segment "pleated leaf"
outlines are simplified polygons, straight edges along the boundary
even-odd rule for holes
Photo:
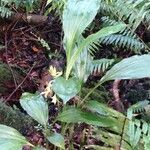
[[[55,79],[52,85],[52,87],[55,93],[63,100],[64,104],[70,100],[72,98],[80,91],[81,87],[80,81],[76,78],[71,78],[67,80],[66,79],[62,77],[59,77]]]
[[[52,135],[47,137],[48,141],[54,145],[62,149],[65,149],[65,142],[64,138],[61,134],[57,133],[53,133]]]
[[[99,126],[104,127],[108,127],[113,126],[115,125],[115,121],[113,119],[106,117],[102,116],[98,116],[95,114],[91,112],[85,111],[83,111],[79,109],[72,107],[70,108],[69,108],[65,110],[61,113],[59,115],[57,119],[57,120],[68,123],[87,123],[87,124]]]
[[[39,123],[44,126],[46,126],[48,121],[48,105],[45,101],[42,95],[38,94],[39,93],[34,94],[28,93],[23,93],[23,94],[20,100],[20,103],[23,109],[34,119]]]
[[[100,80],[103,82],[111,80],[120,79],[137,79],[141,78],[150,77],[150,55],[146,54],[148,55],[144,54],[146,55],[136,56],[138,55],[134,56],[124,59],[115,65],[108,71],[107,71],[105,76],[102,76],[104,77]]]
[[[75,39],[77,39],[82,33],[89,25],[92,22],[96,15],[99,8],[99,0],[77,0],[68,0],[66,4],[65,8],[63,12],[63,26],[64,36],[64,40],[66,43],[67,48],[68,50],[70,45],[71,46]]]
[[[28,145],[29,143],[25,138],[25,137],[20,134],[16,129],[1,124],[0,127],[0,149],[3,150],[22,150],[22,148],[24,145]]]
[[[68,63],[66,71],[66,76],[68,77],[73,66],[80,54],[83,50],[84,48],[89,47],[93,45],[94,45],[95,42],[99,41],[100,38],[116,33],[124,29],[126,26],[126,25],[121,23],[116,25],[115,25],[102,28],[102,29],[95,33],[90,35],[85,39],[82,41],[78,48],[71,57],[71,58]]]

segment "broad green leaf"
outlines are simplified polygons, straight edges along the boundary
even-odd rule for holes
[[[72,49],[73,43],[75,43],[74,39],[75,41],[89,25],[92,22],[96,15],[99,8],[99,0],[79,0],[68,0],[64,9],[63,14],[63,22],[64,40],[67,51],[67,56],[70,57],[70,50]]]
[[[69,60],[68,65],[67,63],[66,75],[67,79],[69,75],[72,68],[78,57],[83,50],[84,48],[92,46],[94,42],[98,42],[100,38],[116,33],[124,29],[126,26],[126,25],[121,23],[116,25],[110,26],[103,28],[96,33],[89,36],[85,39],[81,43],[78,48],[74,53]]]
[[[95,101],[88,101],[85,106],[87,108],[93,112],[95,112],[101,115],[108,116],[112,115],[114,114],[110,113],[106,106],[105,107],[102,103],[102,106],[99,102]]]
[[[31,145],[25,138],[25,137],[20,134],[16,129],[1,124],[0,127],[0,149],[3,150],[22,150],[22,147],[25,145]]]
[[[34,119],[39,123],[44,126],[46,126],[48,121],[48,105],[44,99],[43,96],[37,93],[35,94],[27,93],[23,93],[23,94],[20,100],[20,103],[24,110]]]
[[[120,117],[124,118],[124,115],[119,112],[114,110],[110,108],[106,105],[97,101],[91,100],[93,101],[89,101],[84,105],[85,107],[86,108],[91,111],[94,112],[95,112],[101,115],[112,117],[117,118],[122,118]]]
[[[1,139],[0,141],[0,149],[3,150],[22,150],[22,149],[24,145],[25,144],[20,143],[17,141],[12,141],[14,142],[7,141],[1,142]]]
[[[83,122],[88,124],[104,127],[109,127],[115,125],[115,124],[114,120],[108,117],[101,116],[97,116],[97,115],[87,111],[82,111],[79,109],[72,107],[70,108],[65,110],[61,113],[58,115],[57,120],[68,123],[83,123]]]
[[[115,65],[107,72],[106,71],[106,75],[102,77],[101,82],[110,81],[108,80],[123,79],[137,79],[141,78],[150,77],[150,56],[149,54],[145,55],[147,54],[139,56],[133,56],[129,58],[124,59],[120,62]]]
[[[76,78],[77,77],[80,81],[85,83],[86,82],[88,78],[91,73],[90,69],[91,69],[92,62],[92,58],[89,53],[88,51],[89,50],[85,48],[80,54],[76,62],[75,61],[75,65],[73,67],[73,72]]]
[[[80,81],[75,78],[71,78],[67,80],[66,79],[62,77],[59,77],[55,79],[52,85],[52,87],[55,93],[63,100],[64,104],[72,98],[80,91],[81,87]]]
[[[65,149],[65,142],[64,138],[61,134],[57,133],[53,133],[52,135],[47,137],[47,138],[49,141],[49,142],[58,147],[62,149]]]
[[[121,113],[117,111],[112,109],[113,108],[109,108],[106,104],[100,103],[97,101],[91,100],[93,101],[89,101],[85,103],[84,107],[85,109],[90,111],[96,114],[101,117],[102,115],[104,119],[105,118],[108,118],[112,120],[113,120],[113,126],[109,127],[109,129],[115,132],[120,134],[122,132],[122,128],[124,125],[125,116]],[[118,121],[120,122],[118,125]],[[127,124],[127,121],[126,122]]]

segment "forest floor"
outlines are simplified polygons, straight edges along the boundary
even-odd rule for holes
[[[3,93],[0,93],[0,98],[4,100],[9,106],[17,105],[19,108],[19,99],[23,92],[31,92],[33,93],[37,91],[43,92],[48,82],[52,79],[48,71],[48,70],[51,65],[57,68],[59,71],[64,69],[66,61],[65,60],[65,53],[62,42],[63,32],[62,32],[60,20],[50,15],[47,21],[43,23],[35,24],[31,24],[24,22],[21,23],[17,20],[12,22],[8,21],[5,21],[0,24],[0,42],[4,47],[0,48],[0,61],[8,65],[13,77],[12,80],[4,84],[5,88],[8,90]],[[126,109],[132,104],[136,102],[140,99],[147,99],[148,97],[146,93],[149,86],[144,78],[143,80],[120,81],[117,89],[119,90],[120,98],[123,102]],[[127,57],[132,55],[132,53],[126,52],[114,52],[113,55],[109,51],[109,47],[106,47],[105,51],[101,51],[96,54],[97,57],[113,57],[114,53],[122,57]],[[120,110],[112,101],[115,99],[113,91],[113,82],[105,85],[106,90],[108,95],[107,100],[108,104],[118,110]],[[27,132],[25,136],[29,136],[33,141],[42,144],[42,135],[39,133],[31,133]],[[21,81],[13,72],[14,68],[21,72],[22,76]],[[90,81],[96,81],[100,78],[96,76],[91,76],[89,80],[88,87],[92,84]],[[82,127],[80,126],[78,129]],[[77,134],[80,132],[79,130]]]

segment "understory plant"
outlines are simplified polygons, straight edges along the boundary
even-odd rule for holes
[[[33,9],[33,6],[39,1],[37,0],[0,0],[0,16],[3,18],[7,18],[11,16],[14,12],[13,10],[15,10],[15,8],[21,7],[25,8],[27,12]]]
[[[128,25],[122,22],[118,22],[114,24],[108,24],[108,26],[103,28],[92,34],[87,34],[86,32],[95,18],[100,8],[101,4],[101,0],[67,0],[63,10],[62,21],[64,34],[63,43],[66,54],[66,69],[64,74],[58,72],[53,67],[49,70],[54,79],[50,81],[44,93],[46,95],[53,92],[57,94],[53,96],[54,103],[61,103],[62,107],[59,111],[57,117],[53,120],[49,121],[49,117],[48,104],[44,98],[40,93],[32,94],[28,93],[24,93],[20,99],[20,103],[23,109],[35,120],[41,125],[41,129],[45,138],[46,147],[39,146],[35,146],[28,142],[19,132],[12,128],[4,125],[0,125],[0,148],[3,150],[12,150],[21,150],[24,145],[30,146],[35,150],[49,149],[49,142],[60,149],[65,149],[65,138],[68,138],[69,145],[69,149],[73,149],[73,144],[71,139],[73,138],[73,131],[76,124],[85,123],[96,128],[95,137],[101,139],[108,147],[101,147],[98,145],[84,145],[83,147],[98,149],[107,149],[111,144],[111,146],[126,150],[135,148],[136,144],[132,144],[132,140],[127,132],[131,125],[130,118],[116,111],[111,109],[105,105],[94,99],[88,100],[91,93],[102,84],[109,81],[119,79],[136,79],[148,77],[150,76],[150,54],[136,55],[122,60],[111,67],[110,66],[115,60],[105,58],[97,60],[94,59],[93,52],[98,49],[98,45],[102,42],[102,38],[106,38],[112,35],[114,36],[120,33],[126,32]],[[94,88],[90,90],[84,98],[81,92],[89,76],[97,71],[101,71],[105,72],[104,76],[100,80]],[[53,125],[57,122],[61,123],[61,131],[59,132],[53,130]],[[78,96],[77,102],[73,105],[69,105],[68,102],[76,98]],[[113,132],[108,135],[106,132],[106,128]],[[115,141],[108,140],[111,136]],[[142,132],[147,133],[146,129]],[[56,100],[56,96],[60,99]],[[106,69],[110,69],[107,72]],[[106,140],[106,135],[108,136]]]

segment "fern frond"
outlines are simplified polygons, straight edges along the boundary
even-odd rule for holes
[[[47,15],[52,12],[54,12],[56,16],[60,16],[58,17],[62,16],[63,8],[65,4],[66,0],[50,0],[52,1],[48,1],[46,8],[48,9],[46,10],[45,15]]]
[[[109,66],[113,64],[114,60],[115,59],[106,59],[105,58],[98,60],[94,60],[92,61],[90,70],[91,74],[94,74],[98,72],[104,72]]]
[[[122,23],[118,23],[118,24],[110,26],[105,27],[100,30],[94,34],[89,35],[84,41],[83,39],[83,41],[79,46],[79,50],[85,48],[83,47],[88,47],[91,54],[97,47],[97,45],[101,44],[100,43],[100,39],[104,37],[106,37],[110,35],[118,32],[124,29],[125,27],[126,29],[126,25]]]
[[[11,9],[12,4],[14,6],[16,7],[14,8],[18,8],[20,6],[26,8],[27,12],[28,11],[32,9],[34,4],[36,4],[34,3],[38,1],[36,0],[27,0],[29,1],[23,0],[1,0],[0,3],[0,15],[1,17],[5,17],[8,18],[13,13]]]
[[[107,3],[106,4],[105,0],[103,0],[102,2],[101,0],[99,12],[106,15],[107,13],[109,15],[111,12],[113,7]]]
[[[145,112],[145,108],[149,103],[149,101],[147,100],[143,100],[145,101],[141,101],[133,105],[128,109],[127,113],[127,117],[130,119],[132,119],[135,113],[136,114],[137,114]]]
[[[147,100],[143,100],[145,101],[141,101],[129,108],[133,110],[133,113],[139,113],[143,112],[145,108],[149,103],[149,101]]]
[[[122,34],[114,34],[116,35],[111,35],[104,38],[102,38],[101,37],[100,42],[107,45],[110,44],[114,45],[118,47],[121,47],[127,49],[131,49],[133,52],[133,49],[135,53],[140,53],[140,49],[141,51],[144,47],[142,43],[138,41],[136,40],[138,39],[134,39],[130,37],[121,35]]]
[[[4,18],[4,17],[9,18],[7,17],[11,16],[12,12],[10,9],[3,6],[0,6],[0,16]]]
[[[108,13],[111,17],[116,18],[123,21],[128,22],[128,23],[134,32],[138,26],[143,22],[147,21],[148,23],[149,19],[150,11],[149,12],[150,4],[149,0],[136,0],[138,1],[132,0],[127,1],[125,0],[115,0],[111,3],[106,3],[104,0],[101,4],[102,12]]]
[[[135,53],[139,53],[141,50],[145,48],[145,46],[138,38],[134,32],[131,32],[128,28],[127,26],[124,30],[120,31],[121,32],[117,34],[113,34],[106,37],[101,38],[100,41],[101,43],[106,44],[111,44],[115,46],[120,47],[127,49],[133,50]],[[104,26],[113,25],[120,23],[121,22],[113,20],[108,17],[102,17],[103,24]]]
[[[130,143],[133,148],[135,148],[140,140],[142,133],[142,131],[139,126],[140,126],[140,121],[138,120],[134,120],[136,121],[130,121],[129,123],[129,127],[128,134],[130,138]]]
[[[122,23],[122,21],[117,21],[114,19],[109,18],[111,17],[105,16],[101,18],[103,25],[104,26],[117,25],[118,23]],[[128,29],[128,26],[125,27],[127,28],[123,28],[125,29],[119,32],[123,35],[126,35],[131,37],[137,39],[137,35],[135,33]]]

